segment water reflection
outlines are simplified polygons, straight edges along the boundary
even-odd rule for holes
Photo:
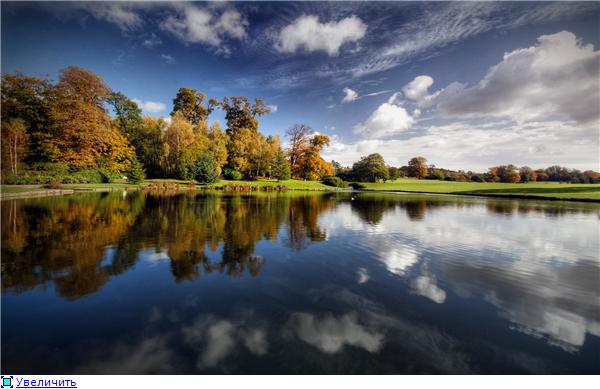
[[[346,373],[598,372],[600,357],[600,271],[598,231],[600,207],[595,204],[513,201],[444,196],[386,195],[369,193],[337,194],[302,193],[237,195],[199,194],[90,194],[2,202],[2,363],[15,372],[150,373],[303,373],[307,372]],[[44,332],[34,323],[46,323]]]
[[[54,282],[60,295],[72,299],[96,292],[113,276],[118,275],[133,267],[140,257],[153,261],[165,259],[170,261],[171,272],[177,281],[194,280],[202,274],[217,272],[232,276],[247,274],[253,277],[257,276],[266,262],[265,258],[254,255],[257,242],[264,239],[275,240],[282,224],[286,222],[288,226],[287,244],[296,249],[302,249],[310,243],[326,239],[326,233],[317,223],[318,215],[334,203],[325,196],[298,196],[294,198],[283,196],[233,196],[201,195],[193,196],[180,194],[160,196],[134,193],[124,197],[115,193],[99,195],[93,194],[47,199],[2,201],[2,288],[19,293],[50,281]],[[220,252],[220,260],[216,261],[207,252]]]

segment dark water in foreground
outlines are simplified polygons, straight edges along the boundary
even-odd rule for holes
[[[152,196],[141,193],[95,193],[51,198],[2,201],[2,372],[7,373],[395,373],[600,373],[600,207],[593,204],[562,203],[386,194],[306,194],[233,196],[211,195]]]

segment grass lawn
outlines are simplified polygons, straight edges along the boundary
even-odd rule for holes
[[[466,195],[482,195],[508,197],[525,197],[570,200],[600,201],[600,184],[566,184],[543,182],[519,184],[462,182],[408,179],[407,178],[383,183],[365,183],[366,190],[383,191],[398,191],[422,193],[432,193]],[[253,181],[236,181],[220,180],[212,184],[206,185],[197,185],[198,190],[204,187],[218,188],[230,184],[256,186],[260,187],[281,185],[293,190],[317,190],[332,191],[337,189],[315,181],[288,180],[282,181],[261,180]],[[111,183],[109,184],[65,184],[63,189],[109,189],[132,188],[138,185],[125,183]],[[0,193],[8,195],[21,193],[45,191],[49,189],[39,187],[17,186],[9,186],[1,185]],[[179,183],[183,188],[187,187],[189,181],[168,179],[151,179],[143,182],[141,186],[160,183]]]
[[[395,181],[391,181],[384,183],[369,183],[365,184],[366,188],[370,190],[385,191],[399,191],[456,194],[494,195],[506,197],[515,196],[522,196],[546,198],[553,198],[567,200],[596,200],[600,201],[600,184],[568,184],[544,182],[511,184],[503,183],[485,183],[444,181],[432,180],[400,179]]]

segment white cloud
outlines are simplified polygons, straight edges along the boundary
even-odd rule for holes
[[[600,51],[595,51],[591,44],[583,45],[572,32],[562,31],[556,34],[540,36],[536,45],[506,53],[502,61],[488,70],[484,78],[476,85],[470,88],[457,83],[451,84],[436,99],[441,113],[453,116],[471,117],[507,116],[521,123],[550,119],[560,114],[563,119],[572,119],[580,123],[598,123],[600,112]]]
[[[337,56],[342,46],[346,43],[353,42],[357,42],[365,36],[367,29],[367,25],[359,18],[353,15],[338,21],[333,21],[321,23],[318,16],[312,15],[304,15],[299,17],[280,31],[275,44],[275,49],[281,52],[288,53],[294,53],[303,50],[307,52],[324,51],[330,56]]]
[[[138,99],[131,99],[145,112],[155,113],[163,111],[167,108],[165,104],[160,102],[146,101],[145,102]]]
[[[358,93],[355,91],[347,87],[346,86],[343,90],[344,96],[341,102],[344,103],[348,103],[354,101],[358,99]]]
[[[142,46],[149,49],[156,47],[162,44],[162,41],[156,34],[152,33],[150,37],[146,38],[142,43]]]
[[[267,107],[269,108],[271,113],[276,113],[278,110],[278,106],[276,105],[268,105]]]
[[[360,123],[353,127],[353,132],[361,134],[365,137],[376,138],[400,133],[410,128],[415,123],[415,118],[409,114],[405,108],[396,104],[397,94],[393,94],[388,101],[377,108],[364,123]]]
[[[345,345],[359,347],[371,353],[378,352],[382,347],[384,335],[369,329],[359,323],[355,314],[347,314],[337,318],[331,315],[326,316],[320,319],[311,314],[305,313],[296,313],[292,315],[290,325],[294,330],[298,338],[310,344],[325,353],[332,354],[339,352]]]
[[[430,277],[426,276],[419,276],[411,281],[411,287],[415,293],[423,296],[428,298],[433,301],[439,304],[445,302],[446,298],[446,292],[440,288],[436,284],[436,280]]]
[[[91,15],[97,19],[105,21],[115,25],[123,31],[130,31],[135,30],[141,27],[143,23],[141,16],[137,12],[133,10],[133,5],[120,2],[90,2],[79,5],[88,11]]]
[[[417,101],[421,99],[428,94],[428,89],[433,83],[433,78],[429,76],[425,75],[417,76],[414,80],[409,83],[402,88],[405,97],[413,101]]]
[[[341,103],[349,103],[366,97],[370,97],[377,96],[382,94],[391,92],[391,90],[384,90],[370,93],[362,95],[360,95],[354,90],[348,87],[346,87],[341,91],[344,93],[344,97],[342,98]],[[327,108],[332,108],[336,105],[332,105]]]
[[[228,53],[229,49],[223,46],[223,41],[229,38],[242,40],[247,36],[246,30],[248,22],[241,13],[233,9],[227,9],[219,15],[212,10],[200,8],[190,3],[181,3],[176,6],[177,15],[170,15],[160,23],[160,28],[172,34],[187,44],[192,43],[200,43],[205,44],[219,48],[221,52]]]
[[[370,279],[370,276],[368,270],[365,268],[362,267],[358,269],[357,274],[357,282],[360,284],[362,284],[366,282]]]
[[[558,164],[584,170],[597,168],[600,163],[598,154],[599,142],[597,126],[591,125],[582,126],[558,121],[536,122],[520,124],[509,121],[497,121],[484,124],[467,121],[431,126],[420,130],[417,135],[407,139],[364,139],[356,142],[346,143],[336,136],[331,137],[331,145],[323,151],[323,157],[327,160],[335,160],[345,165],[351,165],[361,157],[376,152],[381,154],[389,164],[396,166],[405,165],[410,158],[416,155],[424,155],[433,164],[451,169],[486,171],[488,167],[502,164],[513,163],[520,166],[527,165],[537,168]]]
[[[176,61],[173,56],[172,56],[168,54],[161,54],[161,58],[165,61],[166,64],[174,64]]]

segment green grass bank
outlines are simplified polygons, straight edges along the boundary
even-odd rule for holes
[[[523,198],[563,200],[600,202],[600,184],[576,184],[545,182],[511,184],[503,183],[481,183],[410,179],[405,178],[381,183],[364,183],[365,190],[376,191],[423,193]],[[39,185],[0,185],[0,192],[3,198],[38,196],[54,194],[65,194],[84,191],[134,190],[150,186],[179,184],[181,190],[198,189],[220,189],[227,185],[251,186],[259,188],[281,186],[290,190],[309,191],[333,191],[338,189],[315,181],[288,180],[282,181],[267,180],[249,181],[234,181],[220,180],[212,184],[189,186],[189,181],[162,179],[150,179],[138,185],[125,183],[89,184],[66,184],[60,189],[47,189]]]

